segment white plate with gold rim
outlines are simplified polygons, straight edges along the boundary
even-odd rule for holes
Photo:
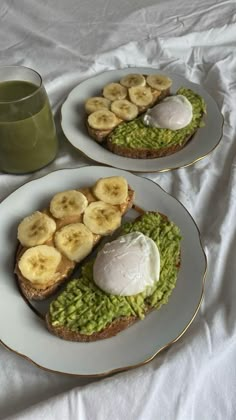
[[[70,93],[61,108],[61,124],[63,132],[71,144],[89,158],[99,163],[134,172],[161,172],[187,166],[194,163],[208,155],[219,143],[223,132],[223,117],[219,110],[217,105],[214,100],[205,90],[202,86],[191,82],[185,78],[176,74],[164,73],[152,68],[125,68],[127,69],[107,71],[84,81],[74,88]],[[161,74],[165,74],[173,80],[173,84],[171,88],[171,92],[175,93],[179,87],[183,87],[190,88],[203,97],[206,103],[207,109],[207,114],[202,118],[205,123],[205,127],[199,128],[193,137],[182,150],[169,156],[152,159],[133,159],[124,157],[114,154],[98,143],[89,136],[85,125],[86,117],[84,109],[84,104],[87,99],[92,96],[98,96],[101,92],[103,87],[108,83],[120,80],[121,77],[129,73],[133,73],[152,74],[157,72]]]
[[[88,166],[80,168],[59,170],[25,184],[12,193],[0,205],[0,242],[1,254],[0,277],[0,340],[6,347],[31,361],[40,367],[58,372],[77,375],[102,375],[139,366],[149,361],[162,350],[180,338],[194,319],[202,300],[206,270],[206,257],[201,244],[198,228],[190,215],[180,202],[168,194],[159,186],[151,180],[134,175],[128,172],[112,168],[99,166]],[[98,178],[123,174],[136,193],[135,204],[145,210],[159,211],[165,214],[179,226],[183,237],[181,245],[181,266],[176,286],[169,300],[168,304],[148,315],[143,321],[139,321],[131,327],[112,338],[90,343],[78,343],[61,340],[48,332],[42,319],[36,315],[26,303],[19,292],[13,272],[14,266],[14,257],[16,246],[16,232],[19,221],[28,214],[47,205],[52,195],[59,191],[92,185]],[[137,214],[132,210],[127,214],[126,221],[135,218]]]

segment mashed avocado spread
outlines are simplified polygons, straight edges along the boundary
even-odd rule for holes
[[[113,143],[121,146],[135,149],[140,148],[156,149],[169,147],[177,144],[181,145],[187,137],[191,136],[197,129],[197,128],[202,126],[202,116],[205,111],[206,113],[206,105],[203,98],[191,90],[184,88],[180,88],[176,93],[176,94],[185,96],[189,100],[192,105],[193,117],[191,122],[185,127],[178,130],[174,130],[145,126],[141,116],[129,122],[119,124],[112,132],[109,137],[109,140]]]
[[[174,224],[158,213],[145,213],[140,219],[134,222],[130,222],[123,225],[121,234],[125,234],[136,231],[143,233],[153,239],[156,243],[159,249],[161,260],[160,280],[153,286],[147,288],[144,292],[131,296],[117,296],[107,294],[97,287],[93,281],[93,266],[94,260],[87,263],[83,266],[81,278],[70,281],[65,289],[51,304],[49,309],[50,313],[51,322],[53,326],[63,326],[73,331],[77,331],[81,334],[89,335],[102,330],[114,320],[120,317],[132,316],[133,315],[143,319],[148,308],[150,307],[159,309],[161,305],[167,303],[169,297],[176,283],[180,253],[180,242],[181,238],[179,228]]]

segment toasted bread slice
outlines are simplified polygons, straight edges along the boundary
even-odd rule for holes
[[[59,287],[62,283],[66,281],[73,271],[74,271],[78,264],[62,255],[61,261],[57,269],[57,273],[60,272],[60,277],[47,282],[45,285],[36,284],[31,282],[23,276],[19,268],[19,261],[22,255],[28,249],[19,243],[16,251],[15,272],[19,288],[25,297],[28,299],[42,300],[52,295]],[[62,219],[55,219],[48,208],[41,211],[45,213],[55,220],[57,226],[56,231],[66,225],[82,221],[82,215],[70,217],[66,217]],[[124,203],[117,205],[117,206],[122,216],[133,206],[135,194],[134,190],[128,185],[128,196]],[[94,195],[91,188],[77,189],[86,196],[89,204],[98,200]],[[101,235],[93,234],[93,249],[98,244],[102,237]],[[54,240],[52,238],[44,243],[47,245],[54,245]]]
[[[86,121],[86,126],[89,134],[91,138],[92,138],[97,142],[101,144],[101,143],[105,142],[105,141],[108,136],[112,131],[114,129],[102,130],[97,130],[89,126],[88,121]],[[117,118],[117,125],[124,121],[122,120]]]
[[[148,295],[140,293],[133,296],[116,296],[107,294],[97,287],[93,281],[93,260],[82,267],[82,274],[79,279],[70,281],[62,294],[51,303],[49,310],[46,316],[46,325],[50,332],[65,340],[84,342],[89,342],[112,337],[121,331],[127,328],[135,322],[143,318],[151,311],[159,308],[166,303],[175,286],[180,266],[180,244],[181,238],[179,228],[164,215],[159,213],[151,212],[146,212],[133,222],[127,223],[122,227],[121,234],[124,234],[137,231],[143,233],[153,239],[156,243],[159,249],[161,260],[161,269],[160,278]],[[91,331],[90,325],[95,323]],[[86,312],[89,315],[85,317]],[[104,315],[104,307],[106,312]]]
[[[97,142],[101,144],[102,143],[106,145],[106,140],[111,133],[113,132],[114,128],[106,130],[97,130],[93,128],[88,124],[88,120],[86,118],[86,126],[89,134],[91,138],[92,138]],[[147,109],[152,107],[166,97],[170,95],[170,88],[161,91],[151,88],[152,96],[153,94],[153,99],[152,103],[147,106],[138,106],[139,115],[140,115],[146,111],[147,111]],[[122,123],[127,124],[123,120],[117,117],[117,126]]]
[[[138,159],[151,159],[163,157],[173,154],[181,150],[194,135],[197,130],[196,128],[192,133],[185,137],[181,144],[174,144],[170,146],[159,148],[149,148],[145,147],[139,148],[131,148],[124,146],[118,145],[114,143],[109,139],[107,139],[107,146],[109,150],[115,154],[129,158]]]
[[[110,338],[116,335],[120,332],[124,330],[136,322],[139,318],[135,316],[120,317],[113,321],[105,328],[102,331],[94,333],[90,335],[82,334],[77,331],[74,331],[66,327],[62,326],[58,326],[56,327],[52,325],[51,320],[50,313],[48,312],[45,319],[48,330],[52,333],[61,338],[65,340],[71,341],[82,342],[92,342],[97,341],[103,339]]]
[[[182,149],[193,136],[201,125],[202,123],[202,117],[206,110],[205,102],[202,97],[189,89],[182,88],[177,91],[177,94],[185,96],[192,105],[193,111],[193,117],[191,123],[187,126],[178,130],[172,130],[146,126],[142,121],[140,117],[130,122],[121,124],[112,131],[106,140],[106,147],[112,152],[121,156],[137,159],[149,159],[162,157],[170,155]]]

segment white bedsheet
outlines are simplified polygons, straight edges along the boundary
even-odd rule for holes
[[[195,320],[184,336],[176,343],[145,366],[104,379],[84,379],[51,373],[40,369],[0,345],[0,419],[29,419],[132,420],[232,420],[236,418],[236,304],[235,258],[236,240],[236,55],[236,1],[200,0],[196,2],[185,0],[140,1],[114,0],[0,0],[0,65],[17,64],[32,67],[41,73],[54,111],[60,138],[60,152],[53,164],[36,173],[23,176],[0,174],[0,201],[24,182],[35,178],[56,168],[76,167],[90,163],[76,151],[63,136],[59,122],[59,108],[68,93],[76,84],[90,76],[106,70],[134,66],[151,66],[178,73],[203,86],[214,98],[224,116],[224,131],[222,140],[214,152],[199,162],[187,168],[161,174],[148,174],[149,178],[153,179],[182,202],[190,212],[199,226],[208,258],[208,273],[203,303]]]

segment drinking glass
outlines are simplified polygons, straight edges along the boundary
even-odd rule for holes
[[[55,125],[49,101],[41,77],[35,70],[21,66],[5,66],[0,68],[0,170],[9,173],[18,174],[29,173],[37,170],[49,164],[55,157],[57,153],[58,147]]]

